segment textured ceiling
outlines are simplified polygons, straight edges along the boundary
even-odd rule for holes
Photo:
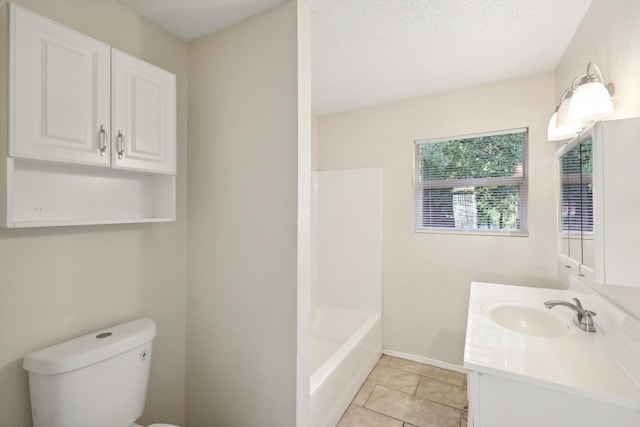
[[[148,19],[182,39],[188,41],[207,35],[257,14],[276,5],[285,0],[118,0],[138,14]]]
[[[298,0],[309,3],[311,12],[311,32],[313,111],[318,115],[514,78],[555,69],[590,5],[592,0]],[[284,0],[119,0],[131,9],[185,40],[193,40],[233,24],[274,6]]]
[[[557,66],[590,4],[591,0],[311,0],[312,72],[314,111],[320,114],[378,104],[400,99],[519,77],[553,69]]]

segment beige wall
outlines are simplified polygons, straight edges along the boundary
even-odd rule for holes
[[[296,3],[289,2],[189,45],[189,197],[187,339],[187,424],[191,427],[236,426],[294,426],[296,422],[296,376],[298,169],[298,89]],[[309,141],[304,149],[309,157]]]
[[[514,80],[431,96],[427,96],[381,106],[318,117],[317,130],[317,166],[322,170],[379,166],[383,168],[383,338],[384,348],[458,364],[462,364],[469,286],[472,280],[522,285],[552,287],[556,285],[555,200],[555,145],[546,141],[547,122],[554,105],[554,76],[550,72]],[[529,237],[508,237],[413,233],[413,197],[412,182],[414,140],[420,139],[453,136],[529,126],[530,131],[529,150]]]
[[[607,82],[612,81],[616,87],[614,99],[615,117],[619,118],[640,116],[640,2],[629,0],[594,0],[584,19],[555,72],[556,84],[556,104],[561,94],[578,74],[586,72],[587,63],[594,60],[600,68]],[[608,287],[596,286],[596,289],[603,293],[635,315],[640,317],[640,289],[617,287]],[[568,284],[564,268],[560,268],[562,282]],[[635,251],[640,252],[636,245]]]
[[[312,197],[311,192],[312,180],[311,176],[313,152],[314,126],[311,110],[312,95],[311,86],[311,28],[309,3],[304,1],[296,1],[297,17],[297,154],[298,161],[297,182],[297,307],[296,394],[296,427],[310,427],[310,376],[311,364],[310,351],[311,287],[312,276],[311,267],[312,248],[311,227],[311,209]]]
[[[0,230],[0,425],[4,427],[31,427],[27,376],[21,365],[23,356],[33,350],[114,324],[143,316],[153,318],[158,323],[158,336],[155,343],[146,411],[140,422],[147,424],[160,421],[179,424],[184,421],[185,300],[186,274],[186,134],[187,46],[183,42],[143,20],[115,0],[17,0],[16,3],[177,74],[178,102],[178,147],[177,222],[161,224],[66,227],[38,229]]]

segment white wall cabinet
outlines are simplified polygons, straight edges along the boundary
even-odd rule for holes
[[[640,286],[640,282],[637,278],[637,261],[640,256],[640,229],[637,223],[637,216],[640,211],[640,188],[635,177],[640,160],[640,117],[617,120],[598,122],[558,151],[560,184],[559,189],[558,226],[559,258],[573,274],[583,276],[599,284],[625,286]]]
[[[112,49],[111,63],[112,75],[112,93],[111,97],[112,119],[111,135],[112,139],[112,163],[116,168],[176,174],[176,88],[175,75],[118,50]]]
[[[18,6],[9,4],[9,40],[2,40],[4,54],[8,53],[9,74],[1,78],[9,93],[8,123],[9,131],[8,141],[3,141],[7,154],[3,177],[7,191],[5,226],[12,227],[163,221],[175,220],[176,126],[176,80],[175,75]]]
[[[106,152],[100,152],[100,142],[110,129],[110,47],[104,44],[11,4],[11,58],[12,82],[10,88],[10,108],[11,120],[9,144],[9,155],[13,157],[60,161],[109,166],[109,157]]]

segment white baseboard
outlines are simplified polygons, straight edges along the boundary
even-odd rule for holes
[[[440,368],[464,374],[468,374],[468,370],[462,366],[448,362],[430,358],[410,354],[387,349],[383,349],[383,354],[408,360],[429,365]]]

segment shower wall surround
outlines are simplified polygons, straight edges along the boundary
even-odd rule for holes
[[[381,314],[382,214],[382,170],[378,168],[365,168],[314,172],[313,180],[312,213],[312,306],[327,305],[363,312]]]
[[[315,427],[334,427],[371,370],[378,361],[382,352],[381,307],[381,280],[382,172],[380,168],[369,168],[315,172],[313,178],[312,207],[312,315],[310,331],[311,374],[310,379],[310,403],[311,425]]]

